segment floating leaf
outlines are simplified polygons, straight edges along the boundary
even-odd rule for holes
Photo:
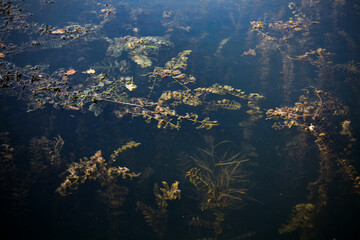
[[[65,72],[65,75],[69,76],[67,75],[72,75],[76,73],[76,70],[73,69],[69,69],[69,70]]]
[[[86,71],[82,72],[82,73],[91,75],[95,73],[95,70],[91,68]]]
[[[58,35],[67,33],[68,32],[64,29],[58,29],[50,32],[52,33],[50,34],[53,34]]]
[[[129,91],[133,91],[138,87],[132,82],[127,82],[126,84],[125,82],[125,86]]]

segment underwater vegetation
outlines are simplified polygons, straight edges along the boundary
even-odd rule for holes
[[[267,112],[268,119],[278,119],[279,121],[274,123],[273,128],[278,129],[295,127],[302,131],[306,132],[314,137],[314,142],[318,149],[319,161],[318,177],[315,181],[309,182],[308,187],[309,194],[307,198],[309,202],[304,204],[299,204],[294,207],[294,212],[288,223],[279,229],[280,234],[291,232],[299,228],[301,229],[301,239],[306,239],[316,230],[316,220],[326,215],[326,209],[328,205],[329,197],[329,192],[336,176],[342,172],[341,176],[352,183],[355,192],[358,192],[358,177],[351,163],[351,155],[352,147],[356,139],[352,136],[350,122],[348,119],[349,108],[345,105],[337,98],[326,92],[314,88],[304,89],[304,94],[300,96],[298,102],[292,107],[285,106],[274,110],[270,108]],[[336,151],[339,139],[347,143],[340,152]]]
[[[157,52],[163,45],[168,47],[173,46],[171,42],[162,37],[154,36],[150,36],[138,38],[135,36],[127,36],[123,38],[114,38],[114,40],[107,39],[107,41],[111,42],[106,52],[106,55],[116,58],[121,57],[126,52],[131,60],[132,60],[143,68],[149,67],[153,64],[149,56]]]
[[[207,143],[207,148],[198,148],[198,154],[189,157],[192,159],[196,166],[187,171],[185,176],[197,190],[199,194],[200,208],[203,213],[208,211],[212,213],[214,220],[208,219],[204,220],[199,217],[193,217],[191,224],[194,225],[212,227],[214,232],[214,239],[217,239],[222,232],[222,223],[225,219],[226,213],[229,209],[237,208],[241,208],[245,199],[246,199],[247,190],[245,186],[247,182],[246,177],[247,175],[243,168],[244,163],[250,160],[248,159],[243,159],[241,153],[231,153],[229,149],[220,151],[224,146],[229,144],[229,141],[225,141],[215,144],[213,137],[209,137],[206,139]],[[205,221],[212,221],[210,224]]]
[[[112,63],[113,62],[105,63],[107,62],[102,62],[92,66],[92,67],[90,68],[94,70],[94,74],[96,72],[100,73],[104,73],[108,74],[115,75],[119,73],[125,74],[129,72],[130,64],[125,60],[118,61],[116,60]]]
[[[359,36],[356,28],[360,11],[359,2],[342,0],[332,1],[300,0],[291,2],[277,1],[220,1],[214,0],[192,1],[116,1],[108,0],[86,1],[13,1],[0,1],[0,228],[5,236],[11,234],[12,238],[91,239],[224,239],[228,240],[261,239],[360,239],[357,219],[360,212],[359,134],[360,90]]]
[[[117,155],[123,151],[137,146],[141,144],[131,141],[114,151],[114,152],[111,156],[111,161],[109,165],[104,158],[103,159],[101,150],[97,152],[89,159],[85,157],[78,162],[80,163],[74,162],[72,163],[67,170],[68,174],[65,180],[55,191],[62,196],[65,196],[72,193],[74,191],[78,190],[80,184],[84,183],[88,180],[99,180],[102,186],[106,185],[110,185],[116,181],[117,177],[121,177],[123,180],[128,178],[131,180],[134,178],[138,177],[141,173],[130,172],[129,168],[117,166],[117,167],[111,165],[116,159]]]
[[[181,198],[181,191],[182,190],[178,189],[179,182],[173,182],[170,188],[166,181],[162,181],[163,188],[160,188],[158,184],[154,184],[154,194],[156,201],[156,208],[151,207],[141,202],[137,202],[137,209],[142,212],[146,221],[151,228],[158,234],[160,239],[163,239],[165,236],[168,215],[167,214],[168,200],[175,200]]]

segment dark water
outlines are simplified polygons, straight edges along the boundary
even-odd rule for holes
[[[360,199],[359,146],[356,140],[359,136],[360,69],[358,28],[360,9],[359,1],[246,1],[195,0],[175,1],[1,1],[0,24],[1,61],[0,168],[1,239],[25,238],[52,239],[320,239],[360,239],[359,229]],[[142,144],[121,151],[113,158],[114,151],[132,141]],[[133,177],[129,173],[141,173]]]

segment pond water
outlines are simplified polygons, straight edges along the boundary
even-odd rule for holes
[[[102,1],[85,0],[27,1],[0,1],[0,194],[2,239],[18,238],[57,239],[271,239],[359,239],[358,218],[360,211],[359,135],[360,127],[360,75],[359,34],[360,6],[358,1],[341,0],[337,1],[304,0],[298,1],[200,0],[166,1],[162,0]]]

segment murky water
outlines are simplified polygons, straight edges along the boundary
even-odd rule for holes
[[[0,1],[0,104],[0,176],[1,229],[4,236],[47,239],[343,239],[356,239],[360,236],[357,218],[360,213],[360,178],[358,158],[359,112],[359,36],[358,29],[360,5],[357,1],[223,1],[217,0],[187,1],[32,1]]]

